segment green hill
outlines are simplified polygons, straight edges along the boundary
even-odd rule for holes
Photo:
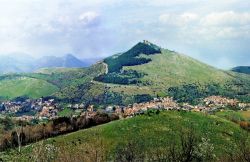
[[[94,79],[99,82],[106,83],[106,85],[109,89],[112,92],[125,95],[134,95],[147,94],[152,96],[161,95],[171,95],[174,94],[168,90],[179,89],[178,93],[183,90],[184,96],[178,96],[186,98],[189,97],[190,91],[196,91],[200,93],[204,92],[207,95],[222,95],[234,98],[250,101],[250,77],[247,75],[221,70],[205,64],[185,55],[158,47],[151,43],[142,41],[126,52],[118,55],[115,55],[104,60],[108,67],[107,73],[100,75]],[[202,94],[196,97],[204,97]]]
[[[169,155],[170,147],[175,147],[177,152],[181,152],[181,139],[188,138],[191,133],[197,143],[196,147],[203,150],[197,150],[205,154],[204,156],[212,158],[207,161],[225,161],[231,155],[236,158],[240,151],[239,145],[246,137],[247,133],[236,124],[219,117],[211,115],[207,115],[200,113],[169,111],[164,111],[157,115],[144,115],[133,118],[116,121],[88,129],[49,139],[44,142],[30,145],[22,148],[22,153],[18,153],[14,150],[12,150],[0,155],[2,159],[12,158],[13,161],[35,161],[34,158],[38,155],[37,151],[40,150],[39,158],[53,158],[53,161],[58,161],[67,159],[69,161],[94,161],[96,157],[104,159],[108,157],[112,159],[118,156],[122,157],[127,153],[126,150],[134,153],[135,159],[141,156],[146,159],[149,158],[165,157]],[[45,151],[48,147],[53,149],[48,152]],[[125,150],[120,150],[121,148],[125,148]],[[248,143],[250,139],[248,138]]]
[[[38,70],[34,73],[12,74],[8,74],[0,76],[0,96],[3,98],[7,98],[11,99],[16,97],[20,95],[20,96],[24,95],[30,97],[35,98],[43,96],[54,95],[59,98],[64,100],[69,100],[73,99],[78,100],[77,96],[78,97],[83,95],[82,90],[87,91],[86,86],[94,84],[90,82],[94,79],[93,78],[103,73],[105,69],[102,63],[98,63],[88,68],[46,68]],[[93,91],[96,89],[94,87]]]
[[[131,78],[137,79],[137,83],[143,85],[147,85],[160,88],[174,86],[182,84],[191,83],[197,83],[204,84],[213,82],[220,83],[224,83],[231,80],[236,77],[226,71],[220,70],[213,67],[205,64],[192,58],[182,54],[172,51],[160,48],[155,45],[151,43],[140,42],[132,48],[126,52],[119,55],[115,55],[104,60],[104,62],[108,65],[108,69],[109,77],[115,76],[116,80],[119,76],[125,78],[125,80],[128,75],[132,76]],[[103,79],[108,83],[115,83],[115,81],[111,80],[107,80]],[[135,73],[137,74],[137,78],[136,77]]]
[[[126,105],[134,102],[138,102],[158,96],[172,96],[180,102],[193,102],[198,98],[202,98],[211,95],[221,95],[233,98],[237,98],[243,101],[250,101],[250,76],[245,74],[236,73],[231,71],[224,71],[205,64],[190,57],[160,47],[147,41],[143,41],[138,43],[126,52],[117,54],[109,57],[88,68],[53,68],[41,69],[34,73],[17,75],[44,81],[53,86],[58,87],[57,91],[53,90],[54,96],[60,99],[64,102],[81,102],[99,105],[114,104],[121,104]],[[29,95],[23,88],[22,95]],[[51,91],[45,89],[46,94],[52,94]],[[16,93],[11,90],[9,93]],[[39,89],[34,87],[34,89]]]
[[[14,76],[16,77],[12,77],[3,79],[0,80],[0,96],[3,98],[12,99],[19,96],[27,96],[33,98],[38,98],[43,96],[47,96],[52,94],[58,90],[58,88],[54,85],[47,82],[43,80],[32,78],[21,76]]]

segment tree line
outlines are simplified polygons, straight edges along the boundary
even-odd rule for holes
[[[6,149],[18,147],[19,149],[24,145],[31,143],[36,142],[40,140],[75,131],[106,123],[114,120],[118,120],[120,118],[119,117],[113,114],[108,114],[100,112],[98,112],[93,116],[87,116],[87,115],[75,117],[60,117],[52,120],[46,123],[39,124],[35,125],[27,125],[27,123],[26,122],[18,121],[12,129],[3,133],[0,138],[0,151],[5,151]]]

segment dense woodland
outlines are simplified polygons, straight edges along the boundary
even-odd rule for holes
[[[138,79],[146,75],[147,74],[138,73],[137,71],[133,70],[124,70],[123,72],[119,73],[115,72],[106,74],[99,75],[99,76],[94,78],[94,80],[106,83],[122,84],[125,85],[134,84],[138,84],[142,82]]]
[[[161,53],[161,49],[158,47],[152,44],[150,46],[140,42],[129,50],[129,51],[126,52],[116,56],[110,57],[104,60],[104,62],[108,64],[108,71],[109,73],[116,72],[120,72],[123,66],[132,66],[137,65],[144,64],[151,61],[151,59],[147,58],[139,57],[140,54],[150,55],[154,54]]]

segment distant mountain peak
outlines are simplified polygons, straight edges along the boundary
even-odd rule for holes
[[[238,66],[231,69],[231,70],[235,72],[241,73],[250,74],[250,66]]]
[[[77,58],[72,54],[69,53],[65,55],[65,58]]]

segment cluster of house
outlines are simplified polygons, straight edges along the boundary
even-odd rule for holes
[[[231,99],[220,96],[211,96],[206,98],[205,97],[204,102],[207,107],[219,107],[223,108],[228,107],[237,107],[241,109],[249,108],[250,107],[250,103],[242,103],[240,102],[236,99]]]
[[[170,110],[179,109],[179,107],[177,103],[172,99],[174,98],[167,97],[165,98],[156,98],[153,100],[148,102],[142,103],[135,103],[126,107],[124,107],[116,106],[114,110],[116,114],[121,114],[126,117],[130,116],[139,115],[137,114],[142,114],[146,111],[150,109],[166,110]]]
[[[121,117],[131,117],[140,114],[142,114],[151,109],[158,110],[175,110],[194,111],[210,113],[219,109],[224,108],[229,106],[233,107],[237,107],[241,109],[250,108],[250,103],[241,103],[235,99],[231,99],[220,96],[211,96],[204,99],[202,104],[194,106],[187,103],[180,103],[182,104],[177,103],[170,97],[159,98],[155,98],[151,101],[142,103],[136,103],[126,106],[117,106],[119,105],[108,106],[103,111],[107,113],[113,113],[117,114]],[[28,99],[24,101],[17,101],[19,102],[11,101],[3,102],[0,106],[0,113],[13,113],[34,111],[36,115],[33,116],[23,115],[19,117],[18,116],[19,120],[30,120],[35,118],[38,119],[52,119],[58,117],[58,111],[60,110],[60,106],[52,99],[45,100],[42,98],[34,100]],[[85,114],[91,115],[95,114],[95,110],[93,105],[88,105],[87,107],[83,104],[68,104],[67,107],[76,111],[78,111],[82,114],[87,115]]]
[[[22,101],[6,101],[1,103],[0,106],[0,112],[3,114],[13,114],[11,113],[20,114],[26,114],[26,112],[33,112],[37,115],[36,116],[28,115],[23,115],[19,117],[21,120],[30,120],[36,118],[42,119],[49,118],[53,118],[57,116],[58,110],[58,104],[55,103],[54,99],[51,99],[45,100],[42,98],[38,98],[40,99],[26,99]]]
[[[136,115],[145,113],[146,111],[150,109],[163,110],[180,110],[189,111],[202,112],[209,113],[219,110],[217,109],[222,109],[228,106],[242,108],[240,109],[250,108],[250,103],[241,103],[237,100],[235,99],[231,99],[220,96],[211,96],[206,98],[203,101],[204,103],[197,105],[194,106],[187,103],[185,103],[179,104],[174,101],[173,98],[168,97],[162,98],[156,98],[153,100],[149,102],[141,103],[135,103],[126,107],[120,106],[110,106],[106,108],[107,113],[108,112],[112,112],[112,111],[124,117],[130,117]]]
[[[54,99],[51,99],[42,103],[42,108],[37,115],[39,119],[51,119],[56,118],[59,110],[58,111],[59,106],[55,103]]]

